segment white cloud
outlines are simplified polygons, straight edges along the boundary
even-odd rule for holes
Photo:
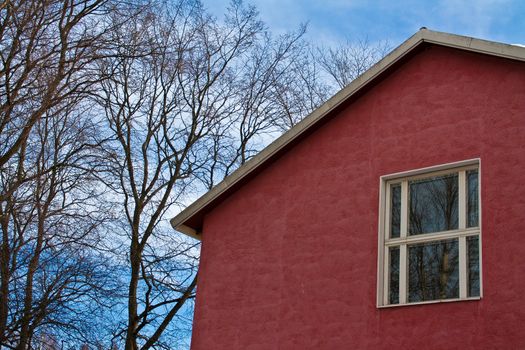
[[[485,38],[490,36],[491,30],[498,17],[503,16],[512,1],[507,0],[479,0],[475,1],[459,0],[443,0],[438,3],[437,8],[441,14],[440,17],[444,24],[451,27],[459,28],[463,28],[463,31],[468,31],[466,34],[478,37]]]

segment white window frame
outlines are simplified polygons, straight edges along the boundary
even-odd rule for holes
[[[391,307],[470,300],[480,300],[483,294],[482,273],[482,248],[481,239],[482,223],[481,212],[481,160],[478,158],[412,170],[410,171],[380,176],[379,221],[377,295],[377,308]],[[459,298],[433,300],[418,302],[407,302],[408,275],[407,248],[409,244],[421,243],[458,238],[459,262]],[[457,172],[459,177],[458,189],[459,193],[458,198],[459,216],[458,229],[440,232],[408,236],[408,181],[420,178],[450,174]],[[479,296],[473,297],[467,297],[467,247],[466,240],[467,236],[479,236]],[[467,228],[466,215],[466,171],[478,169],[478,214],[479,226],[474,228]],[[399,246],[400,250],[399,285],[399,304],[389,304],[389,250],[390,246]],[[390,228],[390,184],[401,183],[401,201],[400,238],[389,238]]]

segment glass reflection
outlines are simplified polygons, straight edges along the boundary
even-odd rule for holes
[[[479,236],[468,236],[467,239],[467,252],[468,272],[467,270],[468,278],[468,297],[475,297],[480,296],[479,263]]]
[[[459,298],[459,275],[458,242],[456,238],[452,240],[438,241],[408,246],[409,279],[408,302],[414,302],[455,298]]]
[[[391,247],[389,256],[390,256],[390,264],[389,272],[390,270],[389,287],[389,304],[399,304],[399,267],[400,251],[399,247]]]
[[[478,179],[478,170],[474,170],[470,171],[467,171],[466,175],[467,179],[467,219],[468,217],[467,227],[475,227],[479,226],[478,222],[479,218],[479,210]]]
[[[409,211],[409,235],[414,235],[458,229],[458,173],[449,175],[422,179],[409,182],[409,196],[410,200]]]
[[[396,238],[400,237],[400,228],[401,206],[401,184],[395,184],[391,186],[391,213],[390,238]]]

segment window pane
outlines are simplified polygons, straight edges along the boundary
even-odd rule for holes
[[[479,199],[478,190],[478,170],[473,170],[471,171],[467,171],[467,207],[467,227],[475,227],[479,226],[478,222],[479,212],[479,205],[478,201]]]
[[[389,304],[399,304],[399,264],[400,252],[399,247],[391,247],[389,257],[390,255],[389,269],[390,273],[389,280]]]
[[[458,173],[449,175],[422,179],[409,182],[410,212],[410,221],[409,234],[413,235],[458,229]]]
[[[408,246],[409,272],[408,278],[409,282],[409,293],[408,298],[409,302],[417,302],[422,301],[455,298],[459,298],[459,272],[458,249],[458,239],[439,241]]]
[[[396,238],[400,237],[400,226],[401,204],[401,184],[395,184],[391,186],[391,213],[390,218],[391,216],[390,229],[390,238]]]
[[[480,295],[479,264],[479,236],[468,236],[467,239],[467,255],[468,269],[468,297],[475,297]]]

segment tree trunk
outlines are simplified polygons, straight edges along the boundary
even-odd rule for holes
[[[30,348],[30,340],[32,337],[31,327],[33,299],[33,286],[34,276],[38,268],[43,245],[45,230],[44,223],[46,219],[47,207],[48,202],[43,204],[45,205],[37,204],[38,219],[37,238],[36,245],[28,267],[24,297],[23,315],[21,319],[20,336],[20,340],[16,350],[25,350]],[[35,201],[38,203],[40,195],[40,183],[37,186]],[[50,190],[48,201],[52,198],[52,191]]]
[[[128,302],[128,324],[126,332],[126,337],[125,350],[137,350],[136,335],[136,331],[138,326],[137,307],[137,294],[138,282],[140,274],[140,266],[141,254],[138,241],[134,232],[134,235],[131,245],[130,257],[131,271],[131,275],[129,287]]]
[[[9,285],[10,273],[9,269],[10,263],[9,259],[10,255],[8,229],[8,218],[3,216],[5,215],[1,207],[0,210],[0,215],[2,231],[2,244],[0,258],[0,345],[6,341],[6,331],[8,311]]]

